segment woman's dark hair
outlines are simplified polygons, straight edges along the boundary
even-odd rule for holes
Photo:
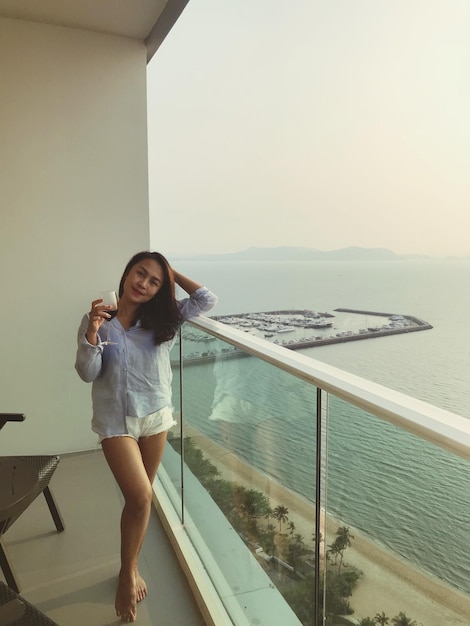
[[[157,252],[142,251],[133,256],[127,264],[121,279],[119,287],[119,298],[123,293],[124,283],[126,278],[133,266],[145,259],[149,259],[153,260],[162,268],[164,275],[163,283],[159,290],[151,300],[145,303],[140,305],[134,323],[140,320],[142,328],[153,331],[155,344],[157,345],[173,338],[182,322],[182,318],[176,303],[174,278],[169,263],[163,255]]]

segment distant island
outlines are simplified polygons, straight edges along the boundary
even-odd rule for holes
[[[253,247],[237,252],[218,254],[201,254],[173,255],[169,258],[173,261],[191,260],[196,261],[316,261],[399,261],[416,259],[417,260],[458,260],[459,257],[438,258],[424,255],[399,255],[386,248],[365,248],[354,246],[333,250],[325,251],[312,248],[287,246],[265,248]]]

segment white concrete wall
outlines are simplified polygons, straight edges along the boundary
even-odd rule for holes
[[[149,247],[146,109],[146,46],[134,40],[14,20],[0,19],[0,382],[0,412],[25,412],[26,420],[21,424],[7,424],[0,433],[0,454],[60,453],[95,448],[97,439],[90,429],[91,409],[91,386],[82,382],[75,373],[76,330],[82,316],[100,291],[117,288],[122,271],[131,254]]]

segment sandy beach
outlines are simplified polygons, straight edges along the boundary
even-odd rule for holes
[[[470,626],[470,596],[461,593],[450,586],[434,578],[383,548],[348,525],[346,521],[338,521],[327,515],[326,522],[326,544],[333,543],[337,526],[348,526],[354,536],[351,547],[345,551],[344,563],[359,569],[363,574],[354,591],[351,601],[355,618],[372,617],[383,611],[390,619],[402,611],[421,626]],[[308,545],[312,536],[315,511],[312,503],[287,489],[187,424],[184,431],[218,469],[222,478],[236,482],[246,487],[259,489],[269,497],[272,507],[281,504],[289,509],[289,520],[295,523],[295,533],[300,533]],[[322,533],[325,538],[324,528]]]

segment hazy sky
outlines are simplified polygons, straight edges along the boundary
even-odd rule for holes
[[[470,2],[466,0],[243,0],[192,0],[148,67],[149,151],[152,245],[168,253],[237,251],[252,246],[305,246],[325,250],[349,246],[386,247],[399,254],[470,255]]]

